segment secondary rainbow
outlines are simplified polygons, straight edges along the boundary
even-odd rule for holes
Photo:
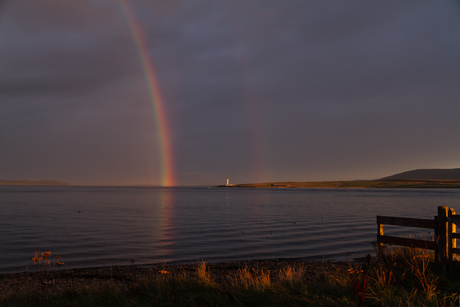
[[[128,27],[143,71],[144,77],[147,87],[149,96],[156,122],[160,151],[161,185],[166,186],[174,186],[175,182],[173,164],[173,154],[167,119],[165,112],[164,103],[152,60],[148,52],[148,48],[146,42],[142,29],[131,10],[127,0],[118,0],[123,16]]]

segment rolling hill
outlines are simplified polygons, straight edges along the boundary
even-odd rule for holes
[[[272,188],[456,188],[460,188],[460,168],[456,169],[422,169],[403,172],[390,176],[375,180],[336,181],[308,182],[275,182],[246,184],[237,184],[233,187]]]
[[[460,180],[460,167],[455,169],[420,169],[408,171],[400,173],[390,176],[379,179],[379,181],[392,180]]]

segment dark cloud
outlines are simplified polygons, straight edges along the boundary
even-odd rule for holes
[[[228,176],[240,182],[284,180],[373,179],[414,168],[458,167],[457,118],[460,108],[457,81],[460,76],[460,10],[456,2],[406,1],[367,2],[317,1],[139,1],[127,1],[142,31],[165,100],[175,157],[178,184],[212,184]],[[58,179],[77,184],[159,184],[159,151],[154,111],[149,100],[141,65],[120,5],[116,1],[92,0],[72,2],[53,0],[36,2],[18,1],[0,2],[0,141],[3,145],[0,171],[4,179]]]

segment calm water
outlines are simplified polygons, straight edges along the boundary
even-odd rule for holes
[[[25,271],[30,263],[34,250],[47,251],[62,255],[66,268],[118,265],[130,265],[132,260],[137,264],[196,262],[204,259],[213,262],[251,259],[284,258],[347,260],[373,253],[371,242],[375,241],[376,231],[376,215],[384,215],[431,218],[437,213],[437,206],[448,206],[460,211],[460,190],[444,190],[318,189],[266,189],[182,188],[60,187],[30,187],[0,186],[0,273]],[[391,228],[388,233],[408,234],[405,230]],[[411,234],[421,236],[417,230]]]

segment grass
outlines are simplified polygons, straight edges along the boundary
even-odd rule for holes
[[[4,295],[4,284],[0,276],[1,293],[0,306],[177,306],[434,306],[460,306],[460,280],[457,270],[452,273],[436,267],[430,253],[418,249],[402,248],[384,252],[378,259],[368,259],[360,263],[335,263],[279,262],[269,266],[263,262],[223,268],[203,262],[193,266],[152,267],[143,271],[135,266],[129,269],[131,276],[110,271],[110,275],[105,276],[106,282],[100,280],[90,283],[78,282],[83,275],[75,272],[74,283],[66,287],[59,287],[59,283],[69,279],[69,275],[62,275],[66,271],[28,273],[26,280],[35,280],[34,286],[24,288],[18,287]],[[94,274],[93,279],[102,278],[102,275]],[[54,283],[45,283],[52,278]]]

